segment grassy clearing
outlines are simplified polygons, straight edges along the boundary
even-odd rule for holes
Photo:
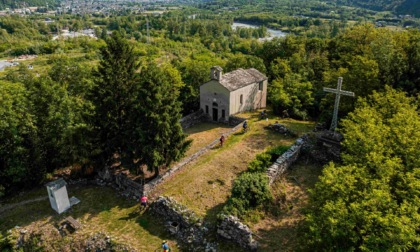
[[[192,139],[193,141],[191,146],[188,150],[185,155],[187,157],[193,154],[213,141],[229,130],[231,127],[223,124],[205,123],[201,123],[185,130],[185,132],[188,136],[187,139]]]
[[[155,217],[147,213],[139,213],[137,203],[127,201],[127,200],[117,196],[113,189],[104,187],[92,187],[69,187],[69,196],[75,196],[82,201],[64,214],[59,215],[52,210],[48,200],[32,203],[17,207],[4,213],[0,217],[0,232],[4,232],[17,226],[24,228],[30,232],[34,231],[41,232],[46,244],[48,244],[47,251],[66,251],[74,242],[86,239],[88,236],[98,232],[103,232],[110,236],[116,242],[128,245],[140,251],[153,251],[160,247],[162,239],[167,239],[173,251],[177,251],[176,244]],[[64,218],[70,215],[78,220],[84,227],[74,233],[64,237],[60,236],[57,228]],[[41,187],[35,194],[47,194],[46,189]],[[16,228],[13,233],[17,233]]]
[[[256,223],[248,223],[255,234],[260,246],[259,251],[279,251],[275,248],[279,248],[282,251],[296,251],[299,246],[299,235],[299,229],[302,225],[304,218],[303,210],[307,207],[308,201],[308,189],[313,188],[323,168],[313,163],[307,162],[301,159],[282,177],[277,180],[272,187],[272,190],[275,201],[270,213],[264,213],[261,219]]]
[[[75,196],[82,201],[64,215],[58,215],[51,209],[48,200],[31,203],[17,207],[0,215],[0,233],[12,229],[17,233],[16,225],[28,230],[42,233],[50,251],[66,251],[76,241],[80,241],[97,232],[104,232],[117,242],[128,245],[140,251],[155,251],[160,245],[162,239],[167,239],[173,251],[177,251],[176,244],[155,217],[148,213],[140,214],[137,209],[139,205],[117,196],[113,189],[104,187],[76,187],[69,187],[69,196]],[[156,189],[155,195],[164,195],[171,196],[197,213],[211,223],[215,222],[217,216],[230,195],[233,180],[247,168],[247,164],[258,154],[269,148],[281,145],[290,146],[296,139],[268,131],[264,127],[277,121],[285,125],[300,135],[313,128],[313,123],[272,117],[267,120],[258,120],[258,113],[249,113],[240,115],[249,119],[250,130],[244,134],[240,130],[227,138],[223,148],[216,146]],[[288,202],[293,205],[293,210],[287,210],[279,204],[279,213],[266,215],[256,223],[249,222],[251,227],[256,233],[261,244],[261,251],[273,251],[268,248],[284,246],[287,250],[296,246],[297,228],[302,216],[299,209],[306,203],[306,188],[313,184],[310,176],[312,171],[311,166],[301,165],[294,169],[273,189],[275,195],[286,190]],[[218,138],[231,128],[215,124],[199,124],[185,131],[194,141],[188,156]],[[58,233],[57,228],[59,224],[69,214],[82,224],[83,228],[65,237],[61,237]],[[7,204],[14,203],[47,195],[45,187],[8,199]],[[222,242],[219,251],[244,251],[238,245]],[[298,186],[292,176],[301,182]]]
[[[248,162],[255,158],[257,154],[262,152],[268,148],[280,145],[291,145],[296,139],[292,138],[268,131],[264,127],[277,121],[286,125],[299,134],[301,134],[313,128],[313,123],[307,122],[301,122],[289,119],[283,120],[276,117],[272,117],[267,120],[258,120],[258,112],[239,115],[248,119],[250,130],[244,134],[240,130],[227,138],[225,145],[221,148],[217,146],[202,156],[197,160],[189,164],[181,171],[156,189],[155,194],[169,196],[175,198],[177,201],[193,210],[198,214],[211,222],[215,221],[217,215],[223,207],[230,194],[233,180],[242,172],[246,170]],[[205,132],[195,133],[197,138],[201,134],[208,134]],[[211,141],[218,138],[213,138]]]

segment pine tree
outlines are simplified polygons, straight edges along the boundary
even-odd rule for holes
[[[132,129],[137,134],[130,145],[141,145],[140,151],[141,155],[140,163],[147,165],[149,171],[155,171],[155,176],[159,176],[159,169],[163,166],[167,166],[173,161],[177,161],[182,157],[191,141],[186,141],[186,137],[179,122],[181,115],[181,104],[178,99],[180,87],[183,85],[179,72],[171,66],[158,66],[153,63],[149,63],[147,67],[143,68],[141,74],[141,79],[137,94],[139,102],[130,113],[133,119],[137,120],[136,127]]]
[[[95,74],[95,85],[91,94],[91,99],[95,107],[95,114],[92,118],[92,123],[94,127],[93,136],[96,148],[92,153],[95,164],[100,167],[104,165],[110,165],[116,161],[112,157],[121,157],[131,147],[127,145],[126,138],[132,136],[126,131],[132,128],[132,121],[128,112],[136,101],[133,97],[136,97],[135,90],[138,80],[138,75],[136,72],[139,66],[136,58],[133,53],[133,47],[119,33],[115,32],[107,40],[107,46],[101,49],[102,60]]]

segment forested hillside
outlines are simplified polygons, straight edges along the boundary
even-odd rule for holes
[[[392,10],[403,3],[406,0],[331,0],[331,2],[336,2],[337,4],[350,6],[354,6],[371,9],[376,10]]]
[[[255,10],[260,10],[264,11],[268,10],[282,12],[289,10],[291,11],[295,11],[295,14],[302,14],[307,8],[312,11],[329,10],[334,11],[334,8],[342,6],[347,6],[376,11],[390,11],[396,14],[410,14],[419,17],[420,13],[420,2],[416,0],[328,0],[324,1],[314,0],[303,1],[293,0],[278,0],[274,1],[260,0],[217,0],[215,1],[203,1],[209,9],[214,9],[222,6],[234,6],[238,7],[251,6]]]
[[[416,0],[405,0],[403,3],[396,8],[396,11],[401,14],[409,14],[413,15],[418,18],[420,17],[420,1]]]

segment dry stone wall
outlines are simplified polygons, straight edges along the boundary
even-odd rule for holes
[[[243,122],[244,120],[245,122],[245,119],[240,117],[232,116],[230,116],[229,119],[229,125],[237,125]]]
[[[162,217],[166,223],[166,227],[172,234],[176,236],[178,241],[181,242],[185,250],[190,251],[216,251],[216,245],[207,242],[204,237],[208,231],[208,228],[203,224],[203,220],[196,215],[195,213],[171,198],[161,196],[151,204],[150,209],[154,213]]]
[[[258,242],[253,239],[253,234],[247,225],[241,223],[237,217],[231,216],[222,215],[220,224],[218,225],[217,234],[225,238],[233,241],[239,244],[239,245],[252,251],[256,250],[258,246]]]
[[[296,140],[295,144],[292,145],[288,151],[287,151],[278,158],[275,163],[272,164],[267,170],[267,174],[269,178],[269,184],[271,185],[279,175],[283,174],[298,158],[302,147],[307,140],[307,136],[305,135]]]
[[[179,120],[181,121],[179,121],[183,129],[184,129],[188,128],[205,120],[206,119],[206,115],[204,113],[202,109],[198,110],[200,111],[195,112],[184,117]]]

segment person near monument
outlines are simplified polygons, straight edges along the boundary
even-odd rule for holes
[[[144,195],[141,197],[141,209],[142,209],[146,208],[148,199],[146,195],[142,194]]]
[[[170,252],[170,249],[168,245],[166,240],[165,239],[162,243],[162,246],[163,252]]]
[[[246,132],[248,127],[247,122],[247,120],[245,120],[243,124],[243,131]]]
[[[222,147],[224,143],[225,139],[224,135],[222,135],[219,140],[220,142],[220,146]]]

